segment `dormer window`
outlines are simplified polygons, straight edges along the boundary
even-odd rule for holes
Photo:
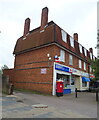
[[[71,36],[70,39],[70,44],[74,49],[74,40]]]
[[[81,54],[82,52],[82,47],[79,43],[79,48]]]
[[[67,33],[63,30],[61,30],[62,38],[63,41],[66,42],[67,42]]]
[[[87,55],[87,51],[84,47],[84,51],[86,57]]]

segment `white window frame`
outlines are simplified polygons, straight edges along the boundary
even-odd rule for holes
[[[84,70],[86,70],[86,63],[84,61]]]
[[[65,51],[61,49],[60,52],[60,61],[65,62]]]
[[[79,48],[81,54],[82,52],[82,45],[79,44]]]
[[[74,49],[74,40],[71,36],[70,39],[70,44]]]
[[[87,51],[84,47],[84,51],[86,57],[87,55]]]
[[[63,30],[61,28],[62,40],[67,43],[67,33]]]
[[[79,68],[82,68],[82,62],[83,61],[79,60]]]
[[[69,56],[69,65],[73,65],[73,57],[70,53]]]

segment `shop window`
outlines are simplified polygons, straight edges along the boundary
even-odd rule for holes
[[[81,54],[82,52],[82,47],[79,43],[79,48]]]
[[[87,87],[87,82],[82,82],[82,87]]]
[[[65,51],[64,50],[60,50],[60,61],[65,62]]]
[[[84,70],[86,70],[86,63],[84,61]]]
[[[64,81],[64,88],[68,87],[70,84],[70,82],[69,75],[61,74],[57,73],[57,80],[61,80],[60,79]]]
[[[70,38],[70,43],[73,48],[74,48],[74,40],[71,36]]]
[[[67,33],[63,30],[61,30],[62,38],[63,41],[66,42],[67,42]]]
[[[69,55],[69,65],[73,65],[73,56],[71,55]]]
[[[79,60],[79,68],[82,68],[82,62],[83,61]]]

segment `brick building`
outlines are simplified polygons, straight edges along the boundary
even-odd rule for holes
[[[65,92],[68,88],[69,89],[73,92],[76,86],[79,90],[84,90],[88,89],[89,85],[90,78],[94,77],[91,71],[89,59],[95,59],[92,48],[89,49],[89,51],[81,45],[78,41],[78,34],[74,33],[73,37],[72,37],[55,23],[53,21],[49,22],[48,21],[48,8],[46,7],[42,9],[41,20],[41,26],[31,31],[29,30],[30,26],[30,19],[28,18],[25,20],[23,36],[18,39],[15,46],[13,54],[15,55],[15,60],[14,67],[13,72],[14,70],[13,84],[14,82],[15,87],[20,88],[26,89],[30,89],[34,91],[39,91],[44,93],[48,93],[54,95],[56,94],[56,80],[61,79],[64,81],[64,90]]]

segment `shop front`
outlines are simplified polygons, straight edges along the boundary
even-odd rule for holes
[[[53,95],[56,95],[56,81],[61,80],[63,80],[64,84],[63,82],[63,94],[67,94],[73,92],[75,92],[75,88],[76,88],[80,91],[87,90],[89,89],[89,84],[90,80],[89,78],[89,74],[85,72],[72,68],[68,67],[69,66],[65,66],[63,65],[58,63],[54,63],[53,74]]]
[[[72,68],[72,78],[74,79],[75,83],[75,89],[76,87],[79,91],[88,90],[89,89],[89,85],[90,79],[89,78],[89,74],[85,72]]]
[[[54,75],[53,80],[53,95],[57,94],[56,93],[56,81],[61,80],[63,80],[63,94],[71,93],[71,87],[70,89],[71,79],[71,75],[69,67],[56,63],[54,63],[54,67],[53,70],[54,68],[53,77]]]

